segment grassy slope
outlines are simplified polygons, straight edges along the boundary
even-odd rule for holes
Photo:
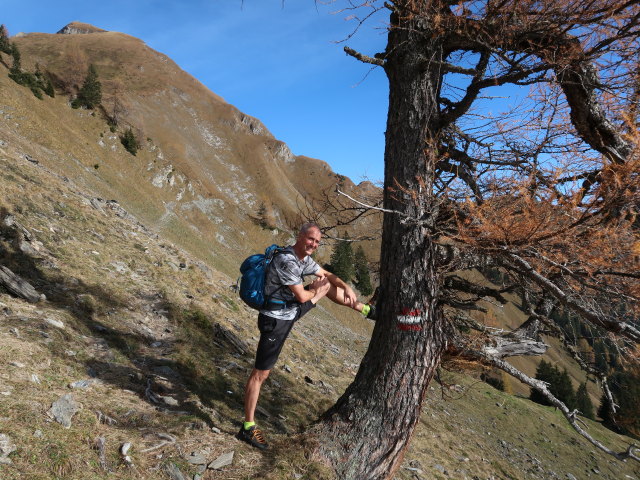
[[[244,114],[207,89],[168,58],[144,45],[139,39],[115,31],[81,35],[30,34],[15,40],[21,50],[24,67],[33,69],[38,62],[63,83],[79,85],[90,62],[96,66],[102,86],[104,108],[112,112],[115,97],[122,106],[121,129],[131,125],[145,145],[135,159],[121,154],[122,148],[99,119],[80,125],[75,117],[82,117],[83,112],[65,113],[69,132],[41,130],[49,143],[59,142],[55,151],[74,151],[74,156],[85,166],[101,165],[95,175],[112,187],[117,199],[130,210],[137,212],[146,223],[174,239],[180,239],[183,229],[196,227],[208,242],[197,243],[192,237],[190,250],[230,274],[235,269],[234,264],[256,245],[263,244],[260,231],[250,219],[262,202],[276,207],[279,228],[294,221],[307,196],[317,198],[324,189],[334,186],[335,175],[324,162],[303,157],[294,157],[285,145],[274,138],[259,121]],[[140,180],[132,189],[117,182],[133,178]],[[69,142],[79,127],[81,139],[79,144]],[[65,161],[56,166],[58,172],[71,167]],[[65,123],[47,122],[55,130]],[[21,131],[26,141],[34,139]],[[107,147],[97,147],[101,138]],[[314,175],[299,175],[310,171]]]

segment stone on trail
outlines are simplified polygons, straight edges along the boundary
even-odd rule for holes
[[[187,480],[183,473],[180,470],[174,463],[168,463],[165,467],[166,472],[172,480]]]
[[[207,463],[207,460],[204,454],[201,452],[194,451],[187,457],[186,458],[187,462],[193,465],[203,465]]]
[[[71,428],[71,419],[82,407],[82,405],[74,401],[72,394],[65,394],[52,404],[51,408],[48,412],[49,416],[66,428]]]
[[[0,434],[0,464],[11,464],[12,460],[8,456],[17,449],[16,445],[14,444],[9,436],[5,434]]]
[[[64,330],[65,328],[64,323],[61,321],[56,319],[50,318],[45,318],[45,322],[49,325],[54,327],[60,329]]]
[[[41,299],[41,295],[36,291],[34,287],[21,277],[15,274],[5,266],[0,265],[0,284],[13,295],[23,298],[31,303],[38,303]]]
[[[97,382],[95,379],[85,379],[83,380],[79,380],[68,384],[68,387],[74,389],[87,389]]]
[[[217,470],[232,464],[233,459],[234,455],[234,451],[223,454],[208,465],[208,469]]]

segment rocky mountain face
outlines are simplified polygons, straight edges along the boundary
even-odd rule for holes
[[[80,22],[72,22],[61,29],[55,33],[60,34],[79,34],[98,33],[102,33],[107,31],[96,27],[92,25]]]
[[[373,187],[366,182],[358,186],[333,172],[325,162],[293,154],[286,144],[276,139],[259,120],[243,113],[212,92],[168,58],[137,39],[121,33],[107,32],[93,26],[74,22],[61,29],[59,34],[28,34],[15,39],[22,54],[23,68],[35,69],[36,64],[51,76],[60,95],[55,100],[18,102],[13,94],[6,102],[8,108],[20,112],[21,120],[11,127],[36,159],[59,172],[80,179],[107,198],[116,200],[150,227],[180,243],[184,238],[183,231],[195,232],[197,237],[187,248],[231,274],[237,260],[248,252],[269,243],[288,240],[288,235],[277,236],[278,232],[290,232],[313,201],[324,198],[325,191],[332,195],[336,184],[357,196],[359,192],[370,193]],[[67,105],[68,98],[76,93],[91,63],[95,66],[102,86],[102,111],[72,110]],[[142,147],[134,158],[120,145],[119,136],[131,127]],[[273,234],[256,225],[256,214],[263,205]],[[364,222],[358,228],[374,230],[379,219]],[[107,123],[108,117],[118,124],[115,132]],[[373,256],[377,256],[377,245],[367,246]]]

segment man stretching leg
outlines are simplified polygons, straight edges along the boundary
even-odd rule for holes
[[[359,302],[353,289],[337,276],[323,269],[311,257],[318,247],[321,239],[321,231],[316,223],[306,223],[301,228],[295,243],[274,257],[268,270],[265,282],[265,297],[269,299],[266,308],[260,311],[258,318],[258,326],[261,334],[257,349],[255,365],[246,384],[244,400],[245,421],[237,437],[258,448],[265,449],[268,445],[261,432],[255,425],[255,412],[262,384],[266,380],[275,364],[293,324],[314,307],[319,300],[326,296],[337,304],[349,307],[372,319],[375,310],[372,306]],[[315,275],[314,281],[305,288],[303,285],[304,276]]]

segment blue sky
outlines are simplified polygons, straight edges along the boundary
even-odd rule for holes
[[[371,55],[384,49],[386,41],[385,15],[372,19],[345,43],[335,43],[346,38],[355,28],[357,22],[348,19],[350,12],[334,13],[347,3],[342,0],[327,5],[311,0],[141,0],[84,1],[3,0],[0,17],[11,35],[21,32],[54,33],[72,21],[86,22],[106,30],[123,32],[141,39],[151,47],[169,56],[183,69],[197,78],[209,88],[245,113],[259,118],[277,138],[287,143],[294,154],[311,156],[328,162],[335,172],[348,176],[357,183],[362,180],[383,181],[384,134],[388,101],[387,81],[383,71],[361,63],[345,55],[342,49],[346,45]]]

